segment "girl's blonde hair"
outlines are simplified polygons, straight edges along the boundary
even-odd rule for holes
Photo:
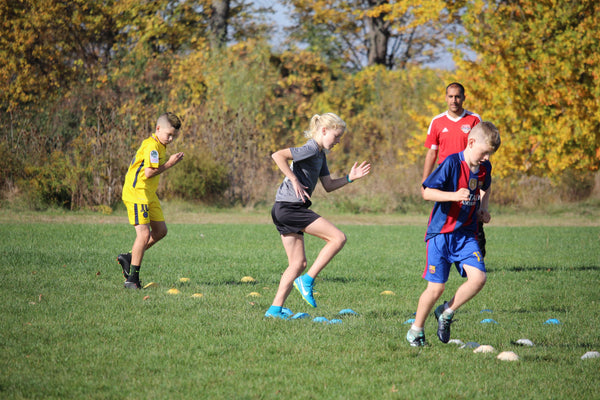
[[[340,129],[344,132],[346,128],[346,124],[340,117],[333,113],[327,113],[320,115],[316,114],[311,118],[309,130],[304,132],[304,135],[308,138],[313,138],[315,133],[319,131],[323,127],[330,129]]]

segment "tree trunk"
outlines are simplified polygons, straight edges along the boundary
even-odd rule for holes
[[[383,65],[387,66],[387,60],[388,42],[390,35],[389,26],[384,20],[385,14],[382,14],[374,18],[367,18],[366,23],[368,31],[367,34],[368,58],[368,65]],[[370,7],[377,6],[389,2],[386,0],[369,0],[368,2]]]
[[[210,33],[211,47],[214,49],[221,48],[227,43],[227,34],[230,5],[230,0],[215,0],[210,7],[211,11],[210,22]]]

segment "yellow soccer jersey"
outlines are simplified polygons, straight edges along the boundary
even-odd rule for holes
[[[152,136],[144,140],[130,164],[128,171],[126,175],[122,193],[122,200],[134,203],[141,203],[146,204],[153,200],[157,200],[156,192],[159,181],[159,174],[149,178],[145,177],[145,167],[157,168],[166,162],[166,148],[157,138],[154,134]]]

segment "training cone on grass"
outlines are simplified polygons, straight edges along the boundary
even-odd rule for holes
[[[498,322],[492,319],[485,319],[480,322],[480,323],[489,324],[498,324]]]
[[[535,345],[534,344],[531,340],[527,339],[520,339],[516,341],[515,340],[514,344],[518,345],[531,347]]]
[[[292,315],[290,318],[291,319],[303,319],[310,318],[310,315],[306,313],[304,313],[300,312],[302,313],[297,313]]]
[[[519,360],[519,356],[515,353],[511,351],[503,351],[505,352],[501,352],[497,357],[497,359],[504,361],[517,361]]]
[[[173,295],[182,293],[179,290],[175,288],[172,288],[167,291],[168,294],[173,294]]]
[[[145,289],[151,288],[153,287],[157,287],[158,285],[158,284],[154,282],[151,282],[147,284],[142,288]]]
[[[257,281],[252,277],[250,276],[245,276],[240,279],[241,284],[242,283],[253,283]]]
[[[479,346],[472,351],[475,353],[491,353],[495,352],[495,350],[492,346],[488,345],[481,345]]]
[[[385,290],[380,293],[380,295],[384,295],[393,296],[396,294],[394,292],[389,290]]]
[[[581,357],[582,360],[585,359],[600,358],[600,352],[594,351],[590,351],[588,352],[587,352],[582,356]]]

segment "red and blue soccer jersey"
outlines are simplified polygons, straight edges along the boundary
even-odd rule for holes
[[[471,191],[469,201],[453,202],[435,202],[429,221],[425,241],[439,234],[455,232],[460,230],[466,233],[476,233],[478,228],[476,213],[480,204],[480,189],[486,191],[491,184],[491,163],[487,161],[481,163],[478,173],[472,173],[464,157],[464,152],[449,155],[443,162],[423,183],[423,188],[431,188],[449,192],[455,192],[461,188],[467,188]]]

